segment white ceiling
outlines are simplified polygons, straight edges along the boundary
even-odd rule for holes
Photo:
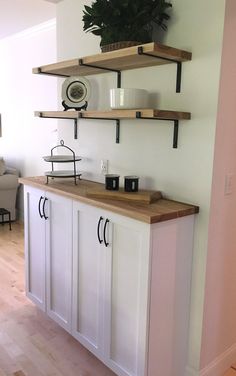
[[[52,18],[56,17],[56,5],[60,0],[0,0],[0,39],[24,30],[26,29],[47,21]]]

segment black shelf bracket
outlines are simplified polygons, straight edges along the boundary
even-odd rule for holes
[[[120,143],[120,120],[118,119],[116,119],[116,142],[117,144]]]
[[[173,142],[173,148],[177,148],[178,146],[178,136],[179,126],[179,122],[178,120],[174,120],[174,127]]]
[[[121,88],[121,71],[119,70],[117,70],[109,68],[98,66],[96,66],[91,64],[87,64],[83,62],[83,59],[79,59],[79,64],[80,66],[84,66],[96,69],[100,69],[103,70],[117,73],[117,88]]]
[[[52,76],[61,77],[69,77],[69,75],[62,74],[56,73],[43,72],[40,67],[38,68],[36,69],[38,69],[38,73],[41,74]]]
[[[143,47],[141,46],[139,46],[137,50],[138,55],[143,55],[148,57],[152,57],[158,59],[160,59],[174,63],[173,62],[177,64],[176,82],[176,93],[180,93],[181,91],[181,87],[182,69],[182,62],[179,62],[178,60],[167,58],[160,56],[151,54],[144,52]]]
[[[174,123],[173,138],[173,148],[178,148],[178,138],[179,124],[179,120],[177,119],[168,119],[156,118],[152,118],[142,117],[141,112],[139,111],[136,112],[136,117],[137,119],[148,120],[171,121]]]
[[[74,119],[74,139],[78,139],[78,119]]]
[[[40,113],[39,111],[39,115],[38,116],[42,118],[59,119],[64,120],[62,119],[70,120],[74,120],[74,139],[78,139],[78,119],[74,119],[69,117],[63,117],[63,118],[59,116],[52,116],[54,117],[48,116],[44,116],[41,111]]]
[[[93,120],[102,120],[115,121],[116,123],[116,142],[117,144],[120,143],[120,119],[109,118],[97,117],[83,117],[83,114],[81,113],[79,113],[79,118],[81,119],[88,120],[92,119]]]

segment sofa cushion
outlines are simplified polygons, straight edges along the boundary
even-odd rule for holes
[[[17,186],[18,188],[18,177],[15,175],[6,174],[0,177],[0,191],[3,190],[7,190],[16,189]]]
[[[3,158],[1,156],[0,158],[0,176],[1,176],[5,173],[6,169],[5,163]]]

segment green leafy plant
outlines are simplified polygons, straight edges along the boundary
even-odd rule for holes
[[[90,32],[101,37],[101,46],[121,41],[136,41],[142,43],[146,43],[152,41],[152,35],[155,25],[165,30],[167,29],[166,23],[170,17],[166,10],[172,6],[171,3],[165,0],[96,0],[89,6],[84,6],[83,16],[84,28],[85,32]]]

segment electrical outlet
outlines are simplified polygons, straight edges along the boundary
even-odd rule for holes
[[[101,174],[104,175],[108,173],[108,160],[102,159],[101,161],[100,168]]]

